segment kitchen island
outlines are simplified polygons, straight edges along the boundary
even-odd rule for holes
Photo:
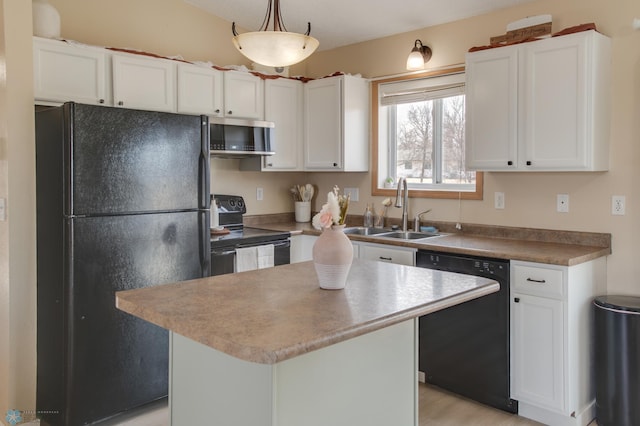
[[[254,271],[219,276],[117,293],[116,302],[118,308],[169,330],[171,335],[171,356],[169,402],[172,425],[194,424],[270,426],[319,425],[417,425],[417,317],[497,291],[499,286],[495,281],[476,277],[358,259],[354,259],[345,290],[320,290],[312,262],[307,262]]]

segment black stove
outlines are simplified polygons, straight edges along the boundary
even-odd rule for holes
[[[229,230],[228,234],[211,234],[211,263],[212,275],[218,275],[235,272],[234,260],[236,248],[244,248],[270,244],[274,245],[274,265],[288,264],[290,260],[290,232],[282,231],[276,231],[243,226],[243,217],[246,212],[246,205],[242,196],[216,194],[212,196],[212,202],[217,202],[219,213],[219,225]]]

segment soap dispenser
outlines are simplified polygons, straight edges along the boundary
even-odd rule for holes
[[[367,228],[373,227],[374,223],[374,214],[372,206],[368,203],[364,214],[363,217],[363,226]]]

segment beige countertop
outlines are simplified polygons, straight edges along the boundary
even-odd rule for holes
[[[252,271],[206,278],[115,293],[118,308],[176,333],[238,358],[257,363],[272,364],[416,317],[497,291],[500,285],[492,280],[464,275],[358,259],[354,259],[345,290],[320,290],[312,261]]]
[[[384,239],[377,237],[354,235],[348,235],[354,241],[377,243],[450,253],[471,255],[512,260],[518,260],[566,266],[571,266],[611,254],[610,234],[576,232],[490,226],[463,225],[464,232],[445,232],[440,236],[418,241],[399,241],[395,239]],[[281,231],[289,231],[294,235],[300,234],[319,235],[320,231],[314,229],[310,223],[282,222],[261,222],[250,226]]]

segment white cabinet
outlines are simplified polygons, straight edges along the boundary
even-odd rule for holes
[[[354,246],[358,246],[359,258],[380,261],[390,263],[407,265],[411,266],[415,266],[416,249],[381,244],[365,243],[354,243]]]
[[[176,62],[168,60],[163,60],[132,54],[112,54],[113,91],[114,105],[120,107],[135,109],[171,112],[176,112]]]
[[[203,114],[211,116],[222,116],[224,107],[223,102],[223,72],[210,67],[204,67],[183,63],[177,63],[177,112],[189,114]]]
[[[261,78],[249,73],[236,71],[223,71],[224,83],[224,116],[232,118],[247,118],[260,120],[264,120],[264,83]]]
[[[611,43],[609,38],[593,30],[516,45],[469,53],[466,60],[466,168],[476,170],[577,171],[600,171],[608,169],[608,155],[610,120]]]
[[[304,87],[304,121],[305,125],[304,140],[304,169],[311,171],[367,171],[369,166],[369,84],[367,80],[357,77],[344,75],[315,80],[307,82]]]
[[[264,157],[264,170],[285,171],[302,171],[303,149],[303,116],[302,112],[303,98],[303,83],[296,80],[282,79],[265,80],[265,120],[275,122],[273,149],[276,153],[272,156]]]
[[[593,380],[593,297],[604,292],[606,279],[606,262],[605,257],[568,267],[517,261],[511,261],[511,388],[512,398],[519,400],[519,415],[550,425],[586,425],[595,417],[595,396]]]
[[[290,249],[290,263],[297,263],[312,260],[312,252],[313,246],[318,237],[310,235],[292,235],[290,239],[291,244]]]
[[[111,105],[109,63],[109,56],[105,49],[91,46],[71,44],[56,40],[34,37],[33,42],[34,84],[34,96],[36,100],[53,103],[60,103],[70,101],[89,104],[100,104]]]
[[[270,156],[256,157],[241,159],[240,164],[240,170],[283,171],[303,171],[303,116],[302,112],[303,96],[303,82],[284,78],[266,80],[264,84],[265,100],[265,120],[275,122],[274,135],[271,148],[276,153]]]

